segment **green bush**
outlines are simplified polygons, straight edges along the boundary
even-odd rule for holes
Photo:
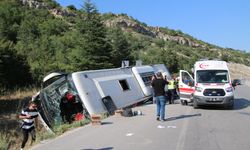
[[[9,144],[7,140],[6,135],[5,135],[2,133],[0,133],[0,150],[7,150],[9,146]]]

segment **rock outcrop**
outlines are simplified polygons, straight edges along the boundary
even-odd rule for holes
[[[71,12],[66,9],[58,8],[51,8],[45,3],[40,2],[33,0],[20,0],[22,4],[31,8],[40,9],[44,8],[49,10],[53,15],[57,17],[62,18],[66,16],[68,17],[69,16],[73,16],[73,17],[77,15]]]
[[[43,8],[47,8],[47,5],[44,3],[39,2],[34,0],[19,0],[23,3],[21,4],[28,6],[32,8],[38,8],[36,9]]]
[[[188,38],[182,36],[176,35],[177,36],[169,35],[163,32],[159,27],[154,27],[144,26],[143,24],[139,23],[133,19],[131,18],[120,15],[116,15],[114,18],[106,20],[104,23],[107,27],[119,27],[123,29],[124,30],[130,29],[135,32],[143,34],[151,37],[156,38],[162,39],[166,41],[173,41],[183,45],[186,45],[192,47],[198,47],[205,50],[209,50],[208,49],[205,45],[202,45]]]
[[[107,20],[103,23],[108,27],[119,27],[123,29],[123,30],[130,29],[131,29],[136,32],[139,33],[149,36],[154,37],[156,37],[156,34],[151,31],[148,27],[145,27],[135,21],[131,18],[127,18],[126,20],[126,18],[122,16],[116,15],[116,17],[111,19],[112,20]]]
[[[65,9],[61,9],[53,8],[55,9],[50,9],[51,13],[54,15],[58,17],[63,17],[67,16],[67,17],[71,16],[75,17],[77,15],[73,13],[72,13]]]

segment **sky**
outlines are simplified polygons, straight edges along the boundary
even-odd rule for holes
[[[119,14],[124,13],[140,21],[145,23],[149,26],[168,27],[169,29],[180,30],[184,33],[188,34],[199,40],[225,48],[232,48],[236,50],[242,50],[250,53],[250,0],[93,0],[90,2],[94,3],[100,13],[112,13]],[[73,4],[78,9],[82,8],[85,0],[55,0],[64,7]]]

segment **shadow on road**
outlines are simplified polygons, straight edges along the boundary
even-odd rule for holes
[[[248,107],[249,105],[250,107],[250,100],[249,100],[242,98],[239,98],[235,99],[235,100],[233,109],[228,108],[222,105],[210,104],[212,105],[202,105],[198,107],[201,109],[216,110],[240,110]],[[193,106],[193,104],[190,105]]]
[[[246,108],[249,106],[250,106],[250,101],[246,99],[242,98],[237,98],[239,99],[235,99],[234,110],[238,110]]]
[[[193,117],[197,117],[202,115],[199,113],[198,114],[186,115],[182,115],[174,117],[167,118],[167,121],[171,121],[181,119]]]
[[[240,114],[250,116],[250,113],[246,112],[239,112]]]
[[[112,150],[114,148],[112,147],[105,147],[107,148],[94,149],[80,149],[83,150]]]
[[[113,124],[113,122],[101,122],[101,125],[108,125]]]

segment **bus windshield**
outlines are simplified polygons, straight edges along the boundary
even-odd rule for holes
[[[85,114],[85,111],[83,110],[83,106],[82,102],[79,97],[72,80],[71,76],[62,76],[62,77],[58,79],[48,86],[40,91],[41,93],[41,98],[39,107],[40,113],[43,119],[49,127],[53,127],[53,125],[60,124],[63,122],[70,122],[75,118],[73,118],[77,113],[81,113]],[[72,93],[70,94],[74,95],[74,100],[69,100],[64,98],[67,98],[65,97],[67,93]]]
[[[229,78],[228,71],[226,70],[198,70],[196,74],[196,79],[197,83],[229,83]]]

